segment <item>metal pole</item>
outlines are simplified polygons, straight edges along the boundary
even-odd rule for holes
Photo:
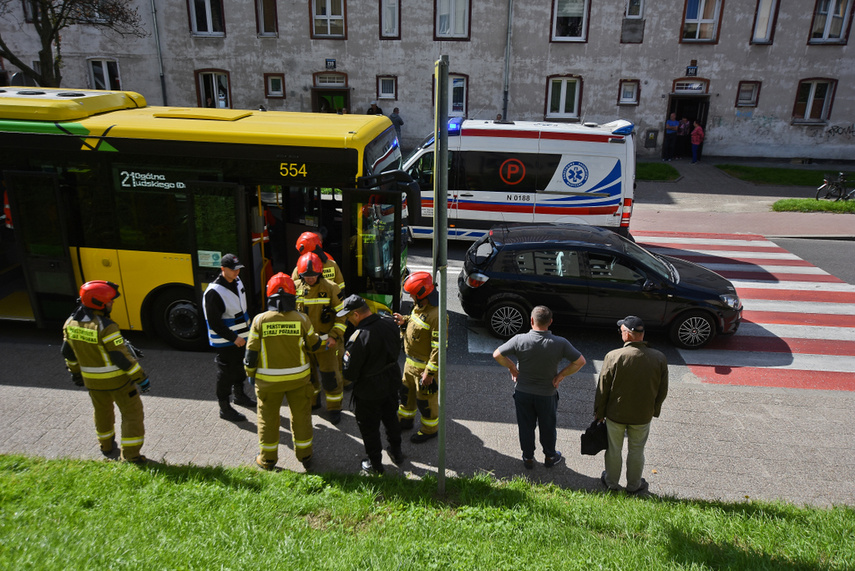
[[[156,0],[151,0],[151,5],[153,28],[153,34],[155,38],[159,67],[159,72],[162,94],[162,105],[167,106],[167,95],[164,71],[163,68],[163,58],[157,21]]]
[[[503,92],[502,121],[509,121],[508,113],[509,95],[509,86],[510,64],[512,45],[513,17],[513,0],[508,0],[507,33],[506,40],[505,63],[504,71]]]
[[[447,340],[448,334],[446,281],[447,267],[447,203],[448,181],[448,75],[449,63],[448,56],[444,55],[435,63],[436,99],[435,105],[434,154],[434,194],[433,261],[432,273],[439,292],[439,345],[438,368],[439,391],[438,440],[439,455],[438,466],[438,493],[445,494],[445,398],[447,382],[446,369]]]

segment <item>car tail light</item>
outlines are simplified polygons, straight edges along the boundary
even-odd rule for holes
[[[483,285],[489,278],[481,273],[475,272],[474,273],[467,275],[465,281],[467,285],[472,288],[477,288]]]
[[[632,211],[632,204],[633,200],[630,198],[625,198],[623,201],[623,205],[621,213],[621,220],[620,227],[628,228]]]

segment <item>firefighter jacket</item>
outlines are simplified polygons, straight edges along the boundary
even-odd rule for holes
[[[247,375],[255,378],[258,385],[263,387],[264,382],[276,383],[284,391],[292,390],[310,382],[310,365],[305,350],[314,351],[320,347],[321,341],[307,316],[295,310],[281,312],[270,310],[256,316],[251,325],[244,364]]]
[[[439,343],[439,311],[437,307],[427,303],[421,308],[415,307],[410,315],[406,319],[406,328],[404,332],[404,349],[406,354],[407,362],[420,369],[427,369],[429,373],[436,374],[438,367]]]
[[[234,345],[234,341],[239,337],[247,338],[249,333],[249,319],[247,313],[246,291],[241,280],[237,278],[230,283],[221,274],[208,286],[203,297],[203,309],[208,328],[209,344],[213,347],[220,349]]]
[[[323,264],[323,271],[322,276],[329,282],[339,287],[340,292],[339,293],[342,298],[345,290],[345,283],[343,274],[338,265],[329,254],[324,253],[327,259]],[[300,278],[296,267],[291,276],[295,284]]]
[[[317,333],[324,339],[328,336],[333,338],[338,342],[343,338],[346,327],[345,317],[337,317],[336,313],[343,308],[339,288],[320,276],[314,286],[309,286],[301,277],[295,282],[297,301],[297,309],[308,316]]]
[[[130,381],[139,383],[145,380],[146,375],[120,333],[119,326],[101,311],[80,307],[66,320],[63,329],[63,338],[62,353],[69,371],[73,374],[81,374],[86,388],[94,390],[114,390],[123,387]]]

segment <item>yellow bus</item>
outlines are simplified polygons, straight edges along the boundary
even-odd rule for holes
[[[207,332],[200,309],[203,290],[218,273],[220,259],[226,252],[236,253],[247,267],[242,274],[254,312],[262,308],[266,278],[278,271],[290,274],[296,263],[295,239],[305,231],[319,232],[324,238],[324,247],[342,266],[348,293],[359,293],[394,310],[400,302],[402,272],[406,272],[407,202],[418,204],[416,186],[400,169],[402,155],[390,119],[381,116],[296,113],[227,109],[148,107],[143,96],[134,92],[0,87],[0,178],[6,206],[0,246],[0,318],[36,321],[39,326],[62,322],[73,309],[80,284],[100,278],[120,284],[121,294],[111,316],[125,330],[153,331],[177,348],[204,347]]]

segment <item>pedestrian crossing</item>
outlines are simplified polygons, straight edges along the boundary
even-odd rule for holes
[[[697,350],[680,350],[680,355],[693,373],[706,383],[855,391],[855,287],[800,258],[761,236],[720,234],[689,234],[662,232],[633,232],[637,241],[651,251],[672,256],[703,265],[729,279],[736,288],[744,307],[742,324],[735,335],[716,338],[707,347]]]

